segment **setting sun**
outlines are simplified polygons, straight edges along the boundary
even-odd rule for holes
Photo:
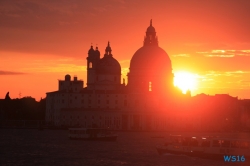
[[[196,75],[188,72],[183,71],[179,71],[174,74],[174,85],[181,89],[183,93],[185,93],[189,90],[191,90],[191,91],[195,89],[196,89],[197,84]]]

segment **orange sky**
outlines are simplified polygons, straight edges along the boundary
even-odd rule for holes
[[[8,90],[11,98],[30,96],[39,99],[46,96],[46,92],[57,90],[58,79],[63,79],[65,74],[76,75],[86,83],[86,56],[92,42],[95,47],[96,43],[103,56],[108,39],[111,44],[113,56],[120,62],[125,77],[132,56],[142,45],[146,29],[149,25],[149,20],[153,18],[153,25],[156,29],[160,46],[168,53],[172,61],[173,72],[183,70],[196,74],[198,78],[197,89],[192,92],[193,95],[201,93],[211,94],[228,94],[242,98],[250,98],[250,24],[249,20],[250,14],[250,0],[244,0],[173,0],[144,1],[134,0],[91,0],[87,1],[73,0],[62,0],[58,1],[42,0],[38,1],[28,0],[0,0],[0,98],[4,98]]]

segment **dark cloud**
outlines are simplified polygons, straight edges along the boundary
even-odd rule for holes
[[[124,5],[120,0],[118,4],[112,1],[93,0],[95,1],[84,1],[74,0],[70,1],[66,0],[39,0],[35,1],[31,0],[10,0],[12,1],[4,0],[0,0],[0,50],[5,51],[28,53],[34,53],[49,54],[69,56],[69,55],[82,56],[82,52],[88,49],[89,46],[92,41],[98,42],[103,39],[108,40],[100,36],[107,34],[107,29],[115,26],[111,26],[110,16],[116,16],[115,14],[120,6]],[[82,45],[85,45],[85,41],[87,44],[87,48],[82,49]]]
[[[0,75],[16,75],[27,74],[25,73],[20,72],[8,71],[4,71],[0,70]]]
[[[70,1],[64,0],[56,0],[52,1],[48,0],[40,0],[35,1],[31,0],[26,0],[20,1],[16,0],[8,1],[4,0],[0,2],[0,27],[14,28],[19,29],[42,30],[51,31],[60,29],[60,23],[64,22],[69,23],[73,23],[81,21],[82,22],[88,22],[92,21],[94,15],[97,15],[103,12],[113,11],[112,8],[114,4],[119,5],[111,1],[104,2],[99,0],[93,1],[84,1],[74,0]]]
[[[144,21],[153,18],[156,28],[160,33],[160,28],[165,28],[166,37],[163,41],[164,35],[161,34],[160,42],[169,41],[175,45],[179,43],[194,43],[194,47],[198,47],[196,51],[204,50],[204,45],[199,46],[195,42],[199,44],[205,42],[209,42],[210,49],[225,49],[223,45],[214,46],[215,41],[219,40],[228,41],[231,37],[231,40],[241,42],[249,42],[249,35],[250,23],[248,19],[250,12],[247,7],[250,5],[250,0],[230,0],[226,1],[222,0],[206,0],[202,1],[190,0],[191,1],[181,0],[172,1],[170,0],[163,0],[142,2],[138,0],[131,1],[121,0],[90,0],[86,1],[76,0],[35,0],[0,0],[0,50],[30,53],[45,53],[69,56],[69,55],[82,56],[83,51],[87,50],[91,42],[96,42],[99,44],[104,40],[108,39],[114,41],[120,45],[126,40],[132,41],[122,47],[127,48],[132,48],[134,43],[141,42],[143,36],[141,25]],[[186,48],[191,48],[187,44]],[[230,48],[234,50],[239,48]],[[135,36],[134,40],[130,39]]]

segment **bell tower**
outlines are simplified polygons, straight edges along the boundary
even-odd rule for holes
[[[96,74],[96,70],[98,62],[100,59],[100,53],[98,49],[98,47],[96,47],[96,50],[94,50],[92,44],[91,47],[88,52],[88,57],[86,58],[87,60],[87,87],[89,88],[93,88],[95,83]]]

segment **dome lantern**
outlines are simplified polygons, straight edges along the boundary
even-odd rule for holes
[[[147,29],[146,33],[156,33],[155,29],[152,25],[152,18],[150,21],[150,25]]]
[[[144,46],[150,45],[157,46],[158,46],[158,38],[157,38],[155,29],[152,25],[152,18],[150,21],[150,26],[147,28],[146,35],[144,38]]]
[[[112,55],[111,52],[112,50],[110,46],[110,42],[108,40],[108,45],[105,50],[106,54],[111,55]]]

